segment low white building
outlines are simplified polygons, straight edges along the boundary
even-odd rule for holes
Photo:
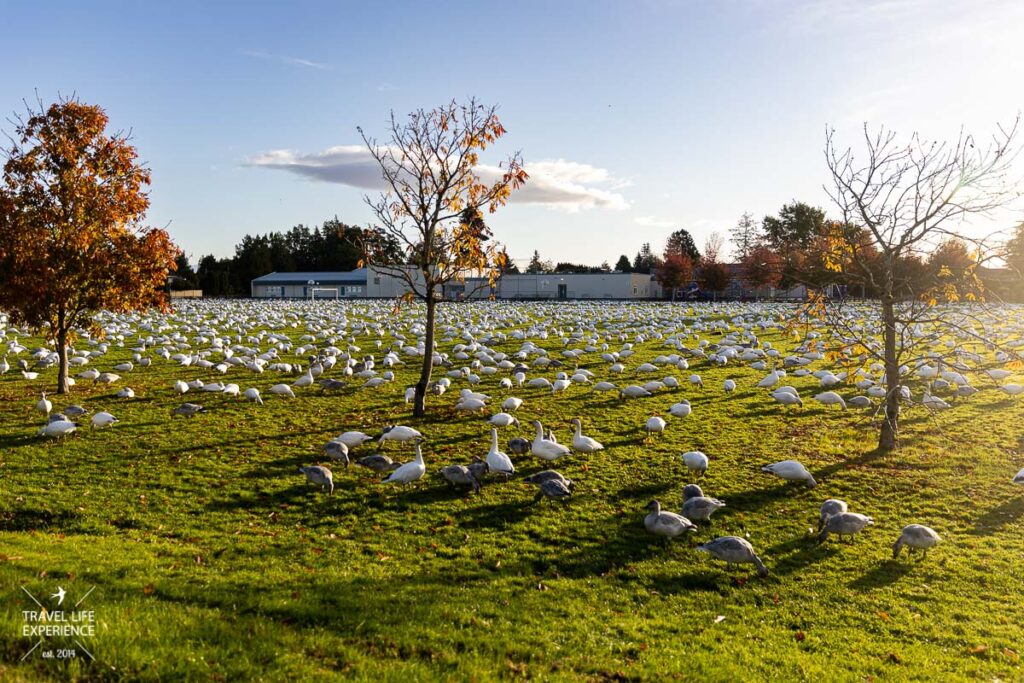
[[[365,268],[346,272],[274,272],[251,280],[251,296],[255,298],[309,298],[315,289],[317,297],[328,297],[351,298],[367,296],[367,272]]]
[[[493,289],[482,287],[472,298],[485,298],[491,295],[498,299],[648,299],[661,296],[662,289],[649,274],[611,272],[607,273],[553,273],[531,274],[507,274],[500,277]],[[467,291],[475,288],[483,281],[474,279],[467,282]]]

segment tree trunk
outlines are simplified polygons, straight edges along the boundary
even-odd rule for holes
[[[59,359],[59,364],[57,386],[57,394],[65,394],[69,393],[70,389],[68,378],[67,339],[67,333],[66,314],[64,308],[58,309],[58,323],[56,333],[57,350]]]
[[[896,326],[893,295],[890,290],[882,298],[882,306],[885,372],[886,386],[887,390],[884,409],[884,419],[881,427],[878,448],[883,451],[890,451],[895,450],[898,444],[898,422],[900,410],[900,378],[896,345],[897,331]]]
[[[425,351],[420,378],[415,387],[414,407],[413,415],[417,417],[425,416],[425,395],[431,378],[435,327],[435,315],[436,303],[432,289],[428,289],[426,300],[427,311],[425,337]]]

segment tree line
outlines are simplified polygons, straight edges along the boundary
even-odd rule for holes
[[[245,235],[235,247],[234,256],[227,258],[218,258],[211,254],[200,257],[195,269],[184,254],[178,255],[176,272],[170,283],[172,289],[200,289],[208,296],[249,296],[251,280],[272,272],[323,271],[349,271],[358,268],[363,256],[360,241],[364,234],[364,229],[346,224],[335,217],[318,226],[309,227],[301,224],[287,230],[254,235]],[[385,241],[384,248],[398,261],[403,255],[396,241]]]

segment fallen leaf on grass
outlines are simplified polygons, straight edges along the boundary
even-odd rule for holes
[[[797,631],[794,635],[795,640],[798,642],[802,642],[806,639],[806,634],[801,630],[802,631]]]
[[[727,618],[723,615],[719,615],[715,618],[713,623],[717,624],[720,623],[726,619]]]

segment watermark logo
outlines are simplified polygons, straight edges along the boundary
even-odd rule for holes
[[[22,610],[21,637],[35,641],[21,658],[21,662],[33,656],[43,659],[71,659],[83,657],[96,661],[90,648],[85,645],[96,633],[96,612],[84,604],[96,587],[91,588],[75,602],[69,610],[64,608],[65,598],[72,599],[61,585],[56,587],[56,592],[41,600],[22,585],[24,592],[35,605]]]

